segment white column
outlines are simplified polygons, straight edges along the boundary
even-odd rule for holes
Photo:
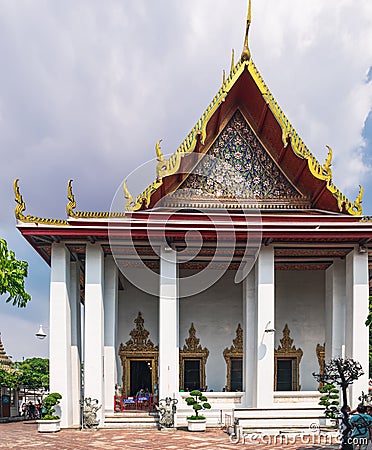
[[[78,262],[72,262],[70,266],[70,294],[71,316],[71,372],[72,384],[71,388],[72,408],[72,421],[73,425],[80,425],[80,411],[81,389],[81,314],[80,291],[80,266]]]
[[[325,325],[326,329],[325,338],[326,361],[342,356],[342,347],[345,343],[345,326],[346,292],[345,293],[346,286],[345,282],[346,270],[345,260],[337,259],[326,271],[326,310]]]
[[[357,246],[353,251],[348,254],[346,258],[346,297],[347,301],[346,316],[346,357],[352,358],[360,363],[364,371],[364,375],[352,384],[350,391],[350,401],[352,405],[357,404],[362,391],[368,392],[369,352],[369,329],[364,325],[368,314],[369,294],[368,255],[368,253],[359,253]]]
[[[274,332],[265,332],[265,330],[274,328],[275,314],[275,296],[274,273],[274,249],[270,246],[261,248],[256,264],[257,303],[257,387],[257,408],[269,407],[273,405],[274,377]]]
[[[87,244],[86,249],[85,280],[85,324],[84,329],[85,333],[84,346],[85,344],[84,361],[84,394],[85,398],[89,397],[97,400],[102,407],[98,412],[97,417],[100,421],[100,426],[103,426],[104,416],[104,384],[103,380],[104,366],[104,324],[103,303],[104,281],[104,256],[100,245],[96,244]]]
[[[257,346],[257,304],[256,300],[257,296],[255,277],[255,269],[254,266],[243,282],[243,354],[243,387],[245,394],[242,402],[244,407],[253,408],[257,406],[257,354],[256,350]]]
[[[118,273],[116,264],[114,258],[111,256],[105,258],[104,281],[104,372],[105,394],[105,411],[110,412],[114,412],[114,401],[115,385],[117,382],[117,366],[116,362],[117,344],[117,323],[118,301]]]
[[[159,303],[159,398],[178,396],[179,388],[179,309],[177,267],[177,253],[168,247],[161,248],[160,265],[160,280]]]
[[[71,314],[69,293],[70,277],[70,255],[64,244],[57,243],[53,243],[51,251],[51,271],[50,294],[50,325],[49,342],[50,346],[49,350],[50,364],[50,392],[57,392],[61,394],[62,398],[60,402],[61,418],[61,427],[65,428],[71,426],[73,422],[71,391]]]

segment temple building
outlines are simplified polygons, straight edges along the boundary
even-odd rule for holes
[[[231,69],[214,98],[189,134],[169,159],[164,158],[159,141],[156,145],[157,164],[154,168],[154,182],[135,198],[130,193],[130,178],[123,186],[117,209],[107,212],[88,212],[78,210],[70,180],[68,182],[67,219],[50,219],[25,214],[26,208],[16,179],[15,186],[17,227],[23,236],[50,266],[50,390],[62,393],[62,427],[80,424],[81,364],[84,360],[84,396],[97,399],[103,406],[99,412],[101,427],[115,414],[114,394],[119,391],[128,402],[142,388],[150,392],[154,402],[168,396],[178,398],[177,424],[182,424],[186,415],[185,392],[197,388],[209,391],[211,424],[228,411],[243,419],[253,411],[318,405],[318,384],[311,373],[321,371],[325,361],[338,356],[350,357],[360,362],[365,373],[350,389],[352,404],[368,385],[368,329],[364,325],[368,312],[369,282],[369,247],[372,235],[372,223],[362,215],[362,188],[354,202],[350,200],[332,183],[332,149],[323,164],[318,161],[304,143],[274,98],[252,59],[248,43],[251,9],[250,1],[242,56],[236,63],[232,57]]]
[[[0,419],[9,417],[18,416],[18,390],[14,389],[7,386],[0,385]],[[9,372],[15,372],[15,369],[12,368],[12,362],[5,350],[2,341],[0,332],[0,369]]]

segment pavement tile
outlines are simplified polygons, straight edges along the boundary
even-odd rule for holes
[[[248,442],[235,444],[231,443],[228,435],[221,430],[208,430],[204,433],[198,434],[191,433],[184,430],[179,430],[172,432],[160,432],[156,430],[105,430],[91,431],[63,430],[57,433],[49,434],[37,432],[37,425],[33,422],[19,422],[15,423],[0,424],[0,449],[32,450],[36,448],[51,450],[86,450],[90,449],[113,450],[121,449],[128,450],[186,450],[190,449],[203,450],[231,450],[236,449],[241,450],[245,449],[250,450],[254,449],[263,450],[304,450],[337,449],[338,445],[307,445],[299,440],[295,443],[290,442],[289,445],[274,443],[270,445],[257,442],[253,443]]]

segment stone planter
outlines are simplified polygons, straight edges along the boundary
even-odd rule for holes
[[[195,431],[199,432],[206,431],[206,419],[200,420],[189,420],[189,419],[187,420],[188,424],[188,431]]]
[[[38,420],[36,421],[38,425],[38,432],[55,432],[60,431],[60,419],[55,419],[57,420]]]

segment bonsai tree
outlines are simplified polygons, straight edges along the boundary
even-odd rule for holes
[[[347,406],[347,390],[350,385],[361,376],[364,374],[363,370],[360,363],[350,358],[342,359],[344,358],[335,358],[326,363],[324,369],[323,373],[318,373],[320,374],[313,373],[313,375],[318,382],[322,382],[326,384],[332,384],[337,385],[341,388],[342,394],[342,402],[343,406]]]
[[[55,405],[59,404],[59,400],[63,397],[58,393],[51,393],[46,397],[44,398],[42,404],[43,404],[42,409],[43,413],[42,420],[57,420],[61,418],[55,414],[55,410],[54,407]]]
[[[319,404],[325,407],[324,413],[326,417],[333,419],[337,419],[338,415],[339,397],[339,391],[334,384],[326,384],[318,391],[323,394],[320,399]]]
[[[205,420],[205,417],[199,414],[200,411],[208,409],[211,409],[211,405],[206,401],[208,401],[207,397],[203,395],[201,391],[197,390],[194,390],[190,392],[190,396],[185,399],[185,400],[190,407],[191,405],[193,409],[195,414],[186,418],[189,420]]]

